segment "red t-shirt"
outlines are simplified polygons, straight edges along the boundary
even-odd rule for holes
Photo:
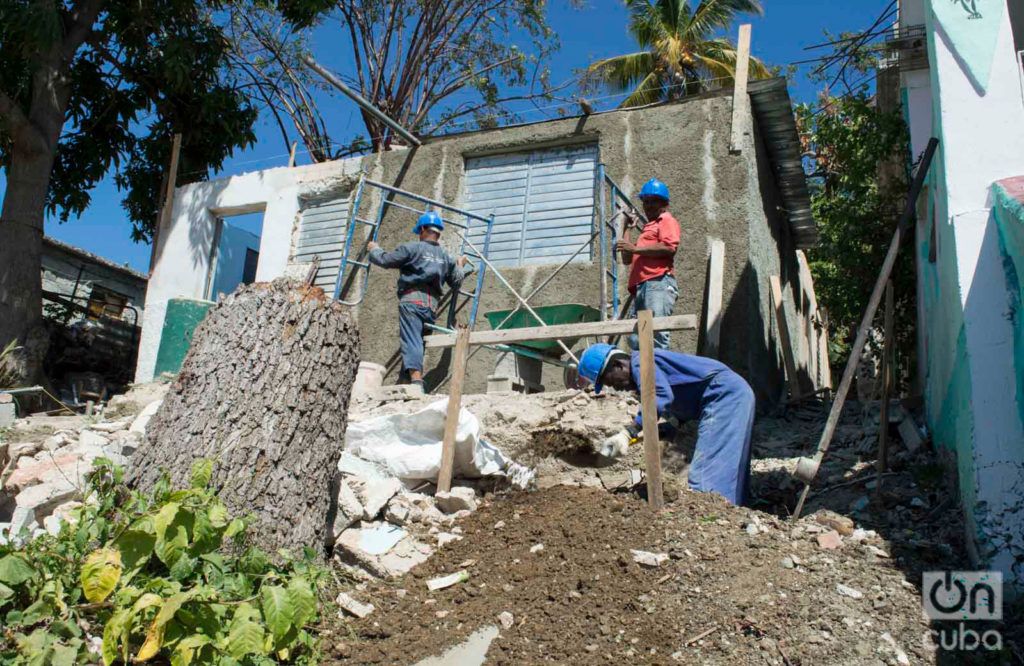
[[[661,243],[676,251],[679,244],[681,232],[679,224],[670,213],[664,212],[657,218],[648,222],[643,228],[635,244],[638,248]],[[673,273],[674,256],[644,256],[634,253],[631,265],[628,285],[628,289],[631,294],[635,294],[637,285],[641,283],[660,276]]]

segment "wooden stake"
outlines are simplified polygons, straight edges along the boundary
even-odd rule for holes
[[[713,358],[718,358],[720,338],[723,290],[725,243],[720,240],[712,240],[709,262],[709,268],[707,298],[705,318],[706,322],[704,355]]]
[[[886,283],[884,320],[884,336],[883,355],[881,369],[882,387],[881,396],[879,434],[879,449],[877,465],[878,474],[875,492],[880,496],[882,489],[882,476],[887,471],[888,459],[889,403],[891,386],[892,372],[891,360],[893,336],[894,303],[893,284],[891,280]]]
[[[469,346],[470,329],[461,324],[456,335],[456,342],[454,350],[453,365],[443,438],[441,464],[437,485],[437,492],[449,492],[451,488],[455,449],[455,439],[461,406],[462,392],[466,369]]]
[[[792,400],[799,400],[801,396],[801,391],[796,363],[793,354],[793,350],[787,320],[785,315],[783,294],[779,277],[774,275],[769,277],[772,303],[779,332],[779,343],[783,355],[786,373]]]
[[[174,192],[176,184],[182,138],[182,134],[174,134],[172,141],[171,155],[165,183],[166,187],[163,202],[154,231],[152,242],[149,272],[151,277],[157,259],[158,247],[162,230],[168,223],[172,213]]]
[[[745,125],[744,120],[749,115],[750,103],[747,91],[751,42],[751,24],[742,24],[739,29],[733,101],[730,148],[730,152],[737,153],[742,152],[742,140],[745,133],[742,129]]]
[[[641,379],[640,385],[645,461],[645,470],[647,479],[648,501],[653,509],[658,510],[664,508],[661,460],[661,448],[658,432],[658,418],[656,406],[655,372],[654,359],[653,314],[649,309],[638,313],[638,328]]]

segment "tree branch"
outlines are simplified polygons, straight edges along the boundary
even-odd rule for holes
[[[16,101],[12,99],[4,92],[0,90],[0,118],[3,118],[11,134],[22,130],[27,127],[31,126],[28,118]]]

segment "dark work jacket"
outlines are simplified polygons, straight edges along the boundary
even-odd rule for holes
[[[464,270],[458,266],[455,260],[436,242],[418,240],[401,245],[392,252],[386,252],[380,248],[373,249],[368,256],[370,262],[382,268],[399,269],[400,273],[397,285],[397,289],[400,299],[409,296],[417,299],[420,292],[435,300],[440,298],[444,284],[452,288],[460,284],[465,274]],[[428,300],[422,304],[432,307],[436,305]]]

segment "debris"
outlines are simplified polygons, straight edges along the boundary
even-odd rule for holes
[[[462,511],[475,511],[477,507],[477,503],[475,497],[475,493],[472,488],[464,487],[453,487],[450,492],[440,492],[435,495],[435,500],[438,508],[442,511],[450,514]]]
[[[836,590],[839,594],[855,599],[860,599],[864,597],[864,595],[861,591],[841,583],[836,585]]]
[[[534,544],[529,550],[529,552],[533,554],[538,553],[544,550],[544,545],[542,544]]]
[[[514,615],[506,610],[498,615],[499,622],[503,628],[507,630],[512,628],[514,624]]]
[[[341,592],[336,599],[336,603],[341,609],[358,618],[364,618],[371,614],[376,608],[371,604],[365,604],[356,600],[346,593]]]
[[[816,522],[826,527],[836,531],[843,536],[848,536],[852,534],[855,528],[855,522],[847,516],[843,516],[826,510],[817,512],[814,517]]]
[[[386,522],[370,522],[349,528],[342,532],[335,544],[335,553],[343,563],[357,566],[375,576],[383,578],[401,575],[427,559],[433,551],[431,547],[417,540],[404,529]]]
[[[871,545],[867,545],[866,548],[870,553],[880,558],[886,559],[890,558],[890,554],[887,552],[875,546]]]
[[[132,422],[128,431],[144,435],[150,421],[159,409],[164,400],[160,399],[153,402],[146,406]]]
[[[788,569],[794,569],[796,565],[792,557],[787,556],[781,560],[781,567]]]
[[[819,547],[824,550],[836,550],[842,546],[842,539],[838,532],[834,530],[818,535],[816,539]]]
[[[655,553],[639,550],[631,549],[633,561],[643,566],[654,568],[658,567],[669,559],[669,555],[664,553]]]
[[[494,530],[498,530],[504,527],[505,525],[505,521],[503,520],[499,520],[494,524],[493,528]]]
[[[470,575],[465,569],[460,571],[443,577],[432,579],[427,582],[427,586],[429,590],[434,591],[447,588],[468,580]]]
[[[691,638],[684,643],[684,646],[689,646],[693,644],[710,635],[719,629],[718,625],[713,625],[713,626]]]
[[[437,535],[437,544],[438,548],[443,547],[451,543],[461,540],[463,537],[459,535],[450,533],[446,533],[442,532]]]
[[[903,666],[907,666],[911,663],[907,655],[898,645],[890,633],[886,632],[881,635],[881,639],[890,646],[893,651],[895,652],[897,663]]]

